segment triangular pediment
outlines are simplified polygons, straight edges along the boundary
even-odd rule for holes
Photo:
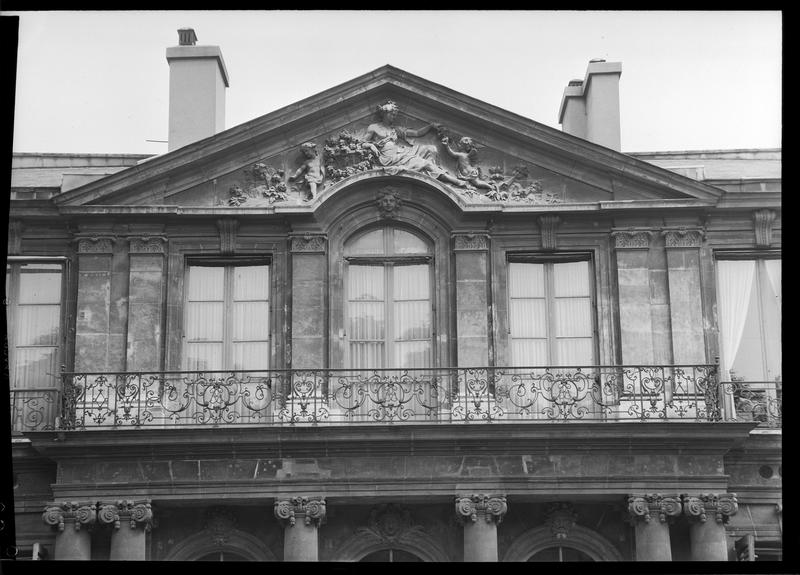
[[[721,196],[721,190],[540,124],[387,65],[373,72],[256,119],[55,197],[58,207],[101,206],[176,206],[190,208],[253,208],[308,212],[348,186],[348,182],[374,175],[409,176],[434,182],[464,209],[522,209],[633,201],[671,200],[713,203]],[[397,113],[391,121],[377,109],[389,101],[396,103]],[[313,186],[318,194],[310,198]]]

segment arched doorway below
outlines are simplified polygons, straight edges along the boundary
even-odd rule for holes
[[[414,554],[404,550],[395,548],[386,548],[370,553],[362,558],[359,562],[423,562],[421,558]]]

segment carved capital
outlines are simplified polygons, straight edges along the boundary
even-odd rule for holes
[[[712,515],[717,523],[724,524],[729,521],[730,516],[735,515],[738,510],[738,501],[735,493],[724,493],[720,494],[710,493],[705,493],[697,496],[682,495],[684,514],[691,519],[702,522],[707,521],[709,515]]]
[[[567,502],[556,502],[548,504],[545,512],[546,516],[545,522],[550,528],[555,539],[564,539],[568,538],[569,534],[577,520],[577,516],[571,503]]]
[[[699,227],[694,229],[687,229],[665,230],[661,232],[665,239],[665,248],[697,248],[701,247],[705,235],[705,231]]]
[[[457,517],[465,522],[467,521],[476,522],[480,516],[488,523],[494,522],[500,524],[507,511],[507,503],[506,496],[481,494],[473,494],[469,496],[458,496],[455,500],[455,506]]]
[[[313,525],[318,528],[324,520],[326,515],[326,503],[324,498],[294,497],[286,500],[279,500],[274,503],[274,513],[277,519],[282,522],[285,526],[291,527],[295,525],[298,518],[303,521],[305,525]]]
[[[678,497],[665,497],[660,494],[655,493],[628,497],[628,511],[631,517],[635,520],[639,519],[649,523],[653,516],[657,516],[660,523],[668,522],[668,518],[673,518],[679,516],[682,511],[681,502]]]
[[[100,253],[109,254],[113,253],[113,245],[117,238],[113,236],[92,236],[90,237],[82,237],[77,239],[77,250],[79,254],[89,253],[94,254]]]
[[[112,503],[98,503],[98,519],[101,523],[112,524],[115,529],[120,529],[122,521],[127,522],[132,530],[140,526],[147,532],[152,528],[153,516],[151,505],[149,500],[134,501],[132,500],[119,500]]]
[[[611,232],[611,235],[614,240],[614,245],[615,249],[649,249],[652,236],[654,232],[649,230],[616,230]]]
[[[454,249],[457,251],[484,251],[488,250],[489,244],[489,235],[484,233],[476,233],[472,234],[459,234],[454,236]]]
[[[766,248],[770,247],[772,243],[772,228],[776,215],[774,211],[769,209],[761,209],[753,213],[754,229],[756,246]]]
[[[218,219],[216,223],[219,232],[220,244],[220,251],[222,255],[233,255],[235,251],[235,247],[238,227],[238,220],[229,218]]]
[[[21,253],[22,234],[24,229],[24,225],[22,221],[14,219],[10,219],[8,225],[8,255],[17,255]]]
[[[326,253],[326,237],[323,235],[314,235],[306,234],[304,235],[291,237],[291,246],[290,248],[292,252],[313,253]]]
[[[139,237],[133,237],[129,238],[129,253],[165,253],[165,248],[166,238],[162,236],[143,236]]]
[[[549,214],[538,217],[542,241],[542,248],[546,250],[554,250],[557,246],[557,229],[561,222],[561,218],[556,215],[551,215]]]
[[[66,523],[71,523],[76,531],[80,530],[82,526],[90,527],[96,522],[97,516],[96,507],[94,503],[88,502],[63,502],[49,504],[43,513],[43,521],[47,524],[57,528],[59,532],[64,531]]]

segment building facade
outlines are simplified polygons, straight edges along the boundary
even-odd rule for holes
[[[224,114],[225,66],[218,48],[198,46],[193,32],[181,31],[181,44],[166,51],[172,73],[170,151],[158,157],[15,154],[12,178],[6,291],[17,540],[23,555],[54,559],[321,561],[631,561],[778,559],[781,555],[781,266],[780,150],[754,150],[625,154],[619,152],[618,63],[592,61],[584,81],[572,81],[563,95],[561,132],[388,66],[242,125],[222,131],[219,118],[205,118],[206,133],[192,114]]]

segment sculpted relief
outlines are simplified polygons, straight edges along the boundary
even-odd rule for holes
[[[389,101],[377,106],[375,121],[360,129],[344,130],[326,139],[322,146],[312,140],[301,144],[299,156],[287,155],[286,168],[263,161],[242,170],[238,179],[229,189],[227,205],[249,207],[267,206],[279,203],[303,203],[313,201],[324,189],[360,172],[379,171],[392,175],[405,171],[416,172],[435,178],[452,189],[469,203],[487,203],[500,202],[534,204],[555,204],[563,201],[562,194],[543,189],[542,182],[530,178],[528,166],[518,165],[507,170],[501,165],[490,166],[482,164],[477,143],[472,136],[454,134],[440,123],[430,122],[416,130],[396,124],[399,108],[395,102]]]

